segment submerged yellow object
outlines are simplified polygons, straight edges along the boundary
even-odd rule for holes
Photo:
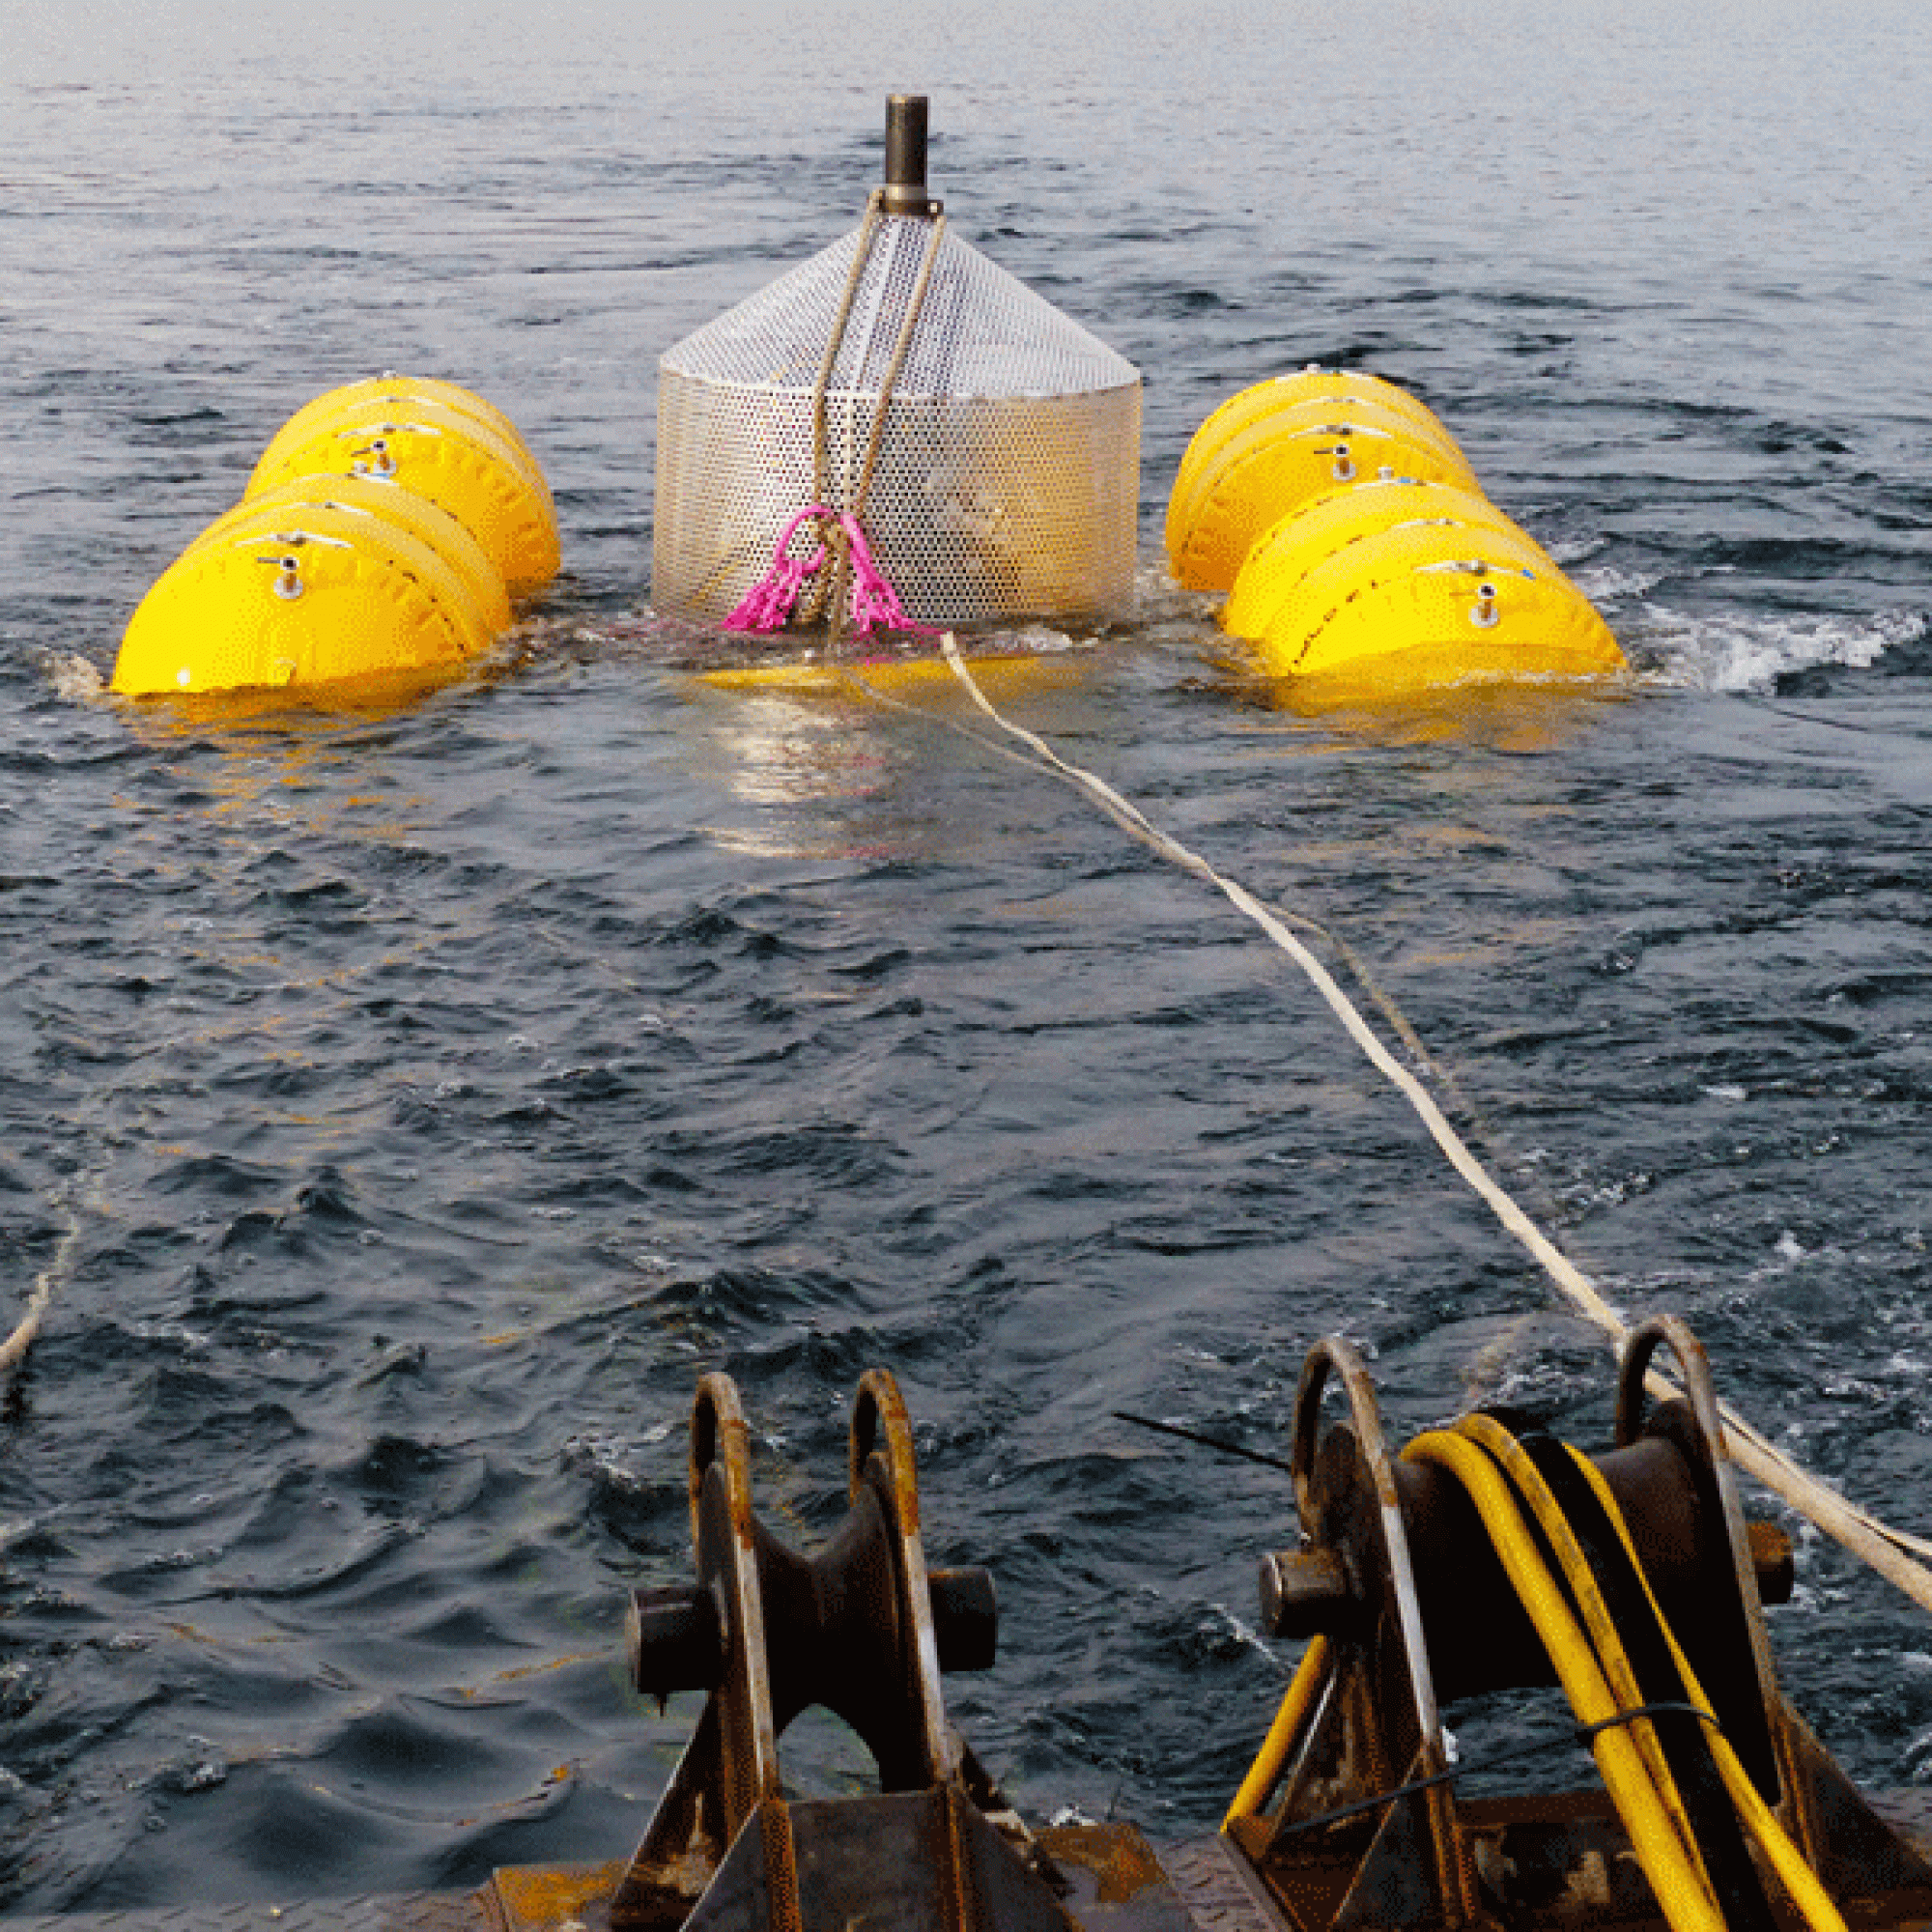
[[[394,524],[345,509],[268,506],[258,523],[242,518],[225,533],[191,546],[152,587],[126,629],[110,688],[124,696],[325,687],[371,677],[458,666],[487,647],[493,635],[460,578],[426,543]]]
[[[1347,544],[1295,582],[1251,642],[1258,665],[1267,675],[1315,678],[1345,674],[1385,694],[1473,678],[1598,675],[1623,669],[1626,661],[1611,633],[1588,601],[1524,534],[1505,525],[1492,527],[1433,522],[1404,524]]]
[[[1185,589],[1229,590],[1253,542],[1290,511],[1343,485],[1382,472],[1452,484],[1481,494],[1472,469],[1445,431],[1430,429],[1375,404],[1350,403],[1344,412],[1318,398],[1264,416],[1227,440],[1172,499],[1167,531],[1171,570]]]
[[[253,527],[262,527],[264,519],[296,519],[308,510],[329,508],[381,519],[421,539],[451,567],[471,595],[485,623],[496,633],[509,627],[514,617],[501,573],[466,526],[440,506],[389,479],[346,473],[307,475],[279,484],[246,499],[221,517],[196,539],[192,549],[220,537],[245,521]]]
[[[1446,426],[1425,404],[1394,384],[1362,371],[1329,371],[1312,367],[1264,381],[1244,389],[1223,403],[1205,419],[1182,455],[1171,501],[1185,501],[1200,471],[1212,462],[1225,444],[1264,420],[1308,402],[1324,399],[1337,406],[1351,402],[1382,409],[1454,444]],[[1171,528],[1168,548],[1175,548]]]
[[[1302,580],[1350,545],[1392,528],[1409,525],[1457,526],[1471,532],[1463,541],[1473,549],[1481,549],[1481,532],[1499,530],[1532,546],[1544,571],[1559,574],[1554,560],[1485,497],[1455,485],[1408,478],[1378,478],[1344,487],[1299,505],[1268,528],[1249,549],[1219,616],[1223,627],[1236,637],[1259,638],[1266,634],[1279,611]]]
[[[714,668],[697,673],[702,682],[726,691],[801,696],[833,696],[857,690],[888,694],[929,691],[948,687],[954,678],[944,657],[930,656],[835,662],[799,661]],[[1079,674],[1085,658],[1036,652],[996,652],[965,659],[976,678],[995,692],[1012,693],[1059,687]]]
[[[279,469],[285,450],[306,440],[316,429],[332,420],[364,413],[374,404],[384,414],[407,414],[412,406],[426,402],[485,425],[511,446],[541,490],[548,504],[552,499],[541,466],[510,417],[478,394],[459,384],[440,379],[405,376],[390,371],[379,377],[346,384],[321,395],[296,412],[270,441],[257,472]]]
[[[278,435],[249,482],[248,497],[306,474],[347,469],[395,481],[441,507],[470,530],[497,567],[513,597],[539,588],[554,576],[559,562],[557,528],[547,492],[510,443],[485,423],[432,401],[411,402],[406,412],[391,412],[381,398],[325,414],[298,435]]]

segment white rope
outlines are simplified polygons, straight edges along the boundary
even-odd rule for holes
[[[1621,1347],[1631,1331],[1592,1283],[1541,1231],[1477,1159],[1414,1075],[1392,1056],[1321,962],[1290,929],[1287,922],[1196,853],[1154,826],[1138,808],[1094,774],[1063,758],[1038,735],[1007,720],[991,703],[975,681],[950,633],[940,641],[948,666],[977,706],[1000,729],[1030,748],[1041,764],[1094,801],[1121,828],[1176,866],[1217,889],[1297,964],[1371,1063],[1401,1092],[1457,1173],[1537,1261],[1574,1308]],[[1910,1597],[1932,1612],[1932,1570],[1914,1557],[1932,1559],[1932,1542],[1883,1523],[1795,1463],[1727,1405],[1720,1405],[1731,1453],[1735,1462]],[[1675,1393],[1667,1378],[1653,1373],[1650,1383],[1662,1392]],[[884,696],[862,682],[868,696]]]
[[[38,1277],[22,1318],[0,1350],[0,1374],[9,1371],[22,1359],[37,1337],[52,1295],[55,1270],[49,1267]]]
[[[22,1360],[38,1336],[57,1286],[71,1270],[72,1260],[81,1235],[81,1220],[69,1208],[67,1228],[49,1264],[37,1274],[21,1318],[4,1343],[0,1343],[0,1375],[10,1372]]]

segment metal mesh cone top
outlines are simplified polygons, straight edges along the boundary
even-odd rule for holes
[[[942,237],[907,356],[895,384],[863,521],[875,557],[915,620],[946,624],[1032,615],[1103,615],[1125,608],[1133,597],[1141,383],[1132,365],[949,230]],[[784,524],[813,497],[813,393],[864,231],[860,228],[674,346],[661,360],[653,601],[659,611],[713,623],[724,616],[764,573]],[[881,393],[933,229],[927,219],[887,216],[879,221],[827,390],[826,497],[833,509],[851,507],[879,410]]]

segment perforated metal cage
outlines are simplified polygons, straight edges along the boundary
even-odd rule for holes
[[[956,623],[1019,616],[1114,614],[1132,602],[1141,399],[1137,369],[948,229],[941,237],[905,361],[893,389],[881,450],[863,514],[873,555],[915,620]],[[660,611],[702,621],[720,621],[765,572],[785,522],[813,498],[813,393],[863,235],[862,227],[676,345],[661,358],[653,602]],[[891,363],[933,230],[923,217],[887,216],[879,220],[826,392],[826,496],[835,510],[852,507]]]

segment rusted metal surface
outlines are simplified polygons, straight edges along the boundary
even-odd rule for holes
[[[1343,1567],[1365,1607],[1357,1641],[1343,1651],[1362,1679],[1349,1704],[1357,1720],[1344,1735],[1357,1773],[1378,1780],[1367,1789],[1441,1776],[1449,1763],[1394,1463],[1387,1453],[1371,1378],[1353,1349],[1338,1337],[1316,1344],[1306,1359],[1295,1402],[1293,1477],[1305,1535],[1316,1549],[1339,1550]],[[1447,1786],[1435,1783],[1416,1800],[1432,1921],[1453,1929],[1469,1922],[1475,1906],[1470,1873],[1458,1852]],[[1343,1446],[1339,1459],[1318,1455],[1322,1393],[1331,1376],[1341,1384],[1349,1406],[1349,1425],[1333,1433]],[[1345,1545],[1339,1518],[1350,1523]]]
[[[1646,1377],[1659,1347],[1669,1348],[1682,1376],[1693,1429],[1691,1460],[1708,1500],[1715,1500],[1730,1563],[1730,1587],[1723,1595],[1723,1615],[1740,1621],[1747,1640],[1762,1711],[1774,1714],[1782,1704],[1753,1558],[1707,1353],[1682,1319],[1662,1314],[1640,1323],[1625,1343],[1618,1378],[1615,1438],[1619,1449],[1641,1440]],[[1777,1724],[1769,1724],[1771,1751],[1777,1765],[1752,1768],[1768,1801],[1780,1803],[1806,1857],[1816,1861],[1818,1821],[1806,1811]]]
[[[1039,1833],[1040,1845],[1065,1888],[1064,1904],[1085,1932],[1193,1932],[1195,1922],[1156,1853],[1137,1829],[1122,1822],[1048,1828]]]
[[[1045,1874],[1024,1861],[957,1784],[940,1784],[923,1791],[760,1805],[746,1824],[685,1922],[695,1932],[786,1926],[793,1932],[839,1932],[863,1924],[923,1932],[1079,1932]],[[1185,1932],[1182,1926],[1115,1918],[1119,1932]],[[585,1932],[598,1932],[595,1915],[584,1916]]]
[[[1227,1836],[1215,1835],[1161,1848],[1160,1861],[1193,1925],[1201,1932],[1298,1932],[1299,1921],[1284,1915],[1279,1902],[1255,1874],[1253,1866]]]
[[[7,1918],[8,1932],[501,1932],[485,1893],[384,1894],[282,1902],[256,1901],[230,1905],[197,1904],[166,1909]]]
[[[1264,1554],[1261,1568],[1261,1612],[1263,1633],[1276,1638],[1302,1640],[1320,1634],[1337,1634],[1346,1628],[1353,1613],[1354,1600],[1348,1574],[1339,1554],[1331,1549],[1309,1548]]]
[[[905,1754],[903,1782],[928,1785],[958,1776],[958,1747],[945,1718],[938,1651],[923,1543],[911,1423],[893,1377],[875,1369],[861,1379],[848,1437],[848,1522],[863,1523],[867,1537],[873,1536],[871,1510],[879,1511],[876,1547],[891,1564],[890,1582],[877,1578],[860,1642],[887,1646],[870,1674],[860,1711],[878,1737],[834,1701],[845,1688],[833,1680],[842,1673],[842,1658],[814,1659],[815,1695],[845,1718],[880,1757],[882,1781],[889,1790],[897,1783],[880,1740],[896,1732],[896,1747]],[[862,1577],[877,1559],[870,1549],[845,1562],[842,1572]]]
[[[495,1910],[496,1924],[492,1932],[567,1932],[578,1926],[588,1932],[608,1923],[608,1905],[625,1869],[625,1860],[602,1863],[498,1868],[487,1894]]]
[[[688,1480],[694,1554],[699,1587],[714,1603],[723,1647],[716,1687],[611,1906],[613,1923],[638,1928],[681,1926],[724,1853],[761,1804],[781,1797],[779,1759],[749,1463],[749,1436],[735,1388],[726,1376],[711,1375],[701,1379],[692,1412]],[[634,1677],[647,1684],[656,1675],[646,1655],[633,1654]]]

